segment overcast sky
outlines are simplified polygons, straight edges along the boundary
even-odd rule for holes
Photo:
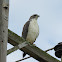
[[[39,32],[40,30],[40,32],[38,37],[35,43],[36,45],[36,46],[45,51],[46,50],[55,46],[57,43],[62,42],[62,0],[9,0],[9,19],[8,28],[12,31],[19,35],[20,37],[22,35],[22,31],[23,25],[24,25],[26,21],[28,21],[30,16],[34,14],[37,14],[41,16],[38,18]],[[20,59],[22,59],[22,53],[24,53],[19,50],[15,51],[15,52],[10,54],[10,55],[7,56],[7,62],[14,62]],[[38,61],[32,58],[28,59],[20,62],[38,62]],[[54,50],[47,52],[54,57],[56,58],[54,54]],[[11,48],[12,47],[14,46],[11,46],[9,43],[7,49]]]

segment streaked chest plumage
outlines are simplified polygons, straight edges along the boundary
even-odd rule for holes
[[[32,43],[35,41],[39,34],[39,27],[36,19],[33,19],[32,22],[31,20],[28,28],[28,31],[26,40]]]

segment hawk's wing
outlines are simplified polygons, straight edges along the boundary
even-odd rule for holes
[[[27,21],[24,26],[23,28],[22,35],[23,38],[26,39],[27,35],[30,22],[31,21]]]

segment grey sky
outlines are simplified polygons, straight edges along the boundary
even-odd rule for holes
[[[46,50],[55,46],[57,43],[62,41],[62,0],[10,0],[10,4],[9,15],[9,21],[8,28],[19,35],[20,37],[22,35],[22,31],[23,25],[24,25],[26,21],[28,21],[30,16],[33,14],[39,14],[40,16],[38,20],[39,27],[40,31],[39,37],[37,39],[35,43],[37,47],[41,48],[42,50]],[[13,53],[7,56],[7,62],[15,62],[17,60],[22,59],[22,52],[21,52],[18,50]],[[34,59],[30,58],[31,59],[28,59],[22,62],[39,62]],[[55,57],[53,49],[52,51],[48,52],[50,54]],[[12,47],[12,46],[8,44],[8,49]]]

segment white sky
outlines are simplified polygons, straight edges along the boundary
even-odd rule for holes
[[[38,23],[40,31],[39,36],[36,41],[35,43],[37,47],[38,47],[43,50],[46,50],[55,46],[58,42],[62,42],[62,0],[10,0],[9,6],[10,4],[9,13],[9,21],[8,28],[20,36],[22,35],[22,31],[23,25],[24,25],[26,21],[28,21],[30,16],[34,14],[36,14],[40,15],[39,20],[38,18]],[[7,56],[7,62],[14,62],[20,59],[22,59],[22,52],[19,50],[15,51],[15,52],[10,54],[10,55]],[[38,62],[38,61],[32,58],[28,59],[20,62]],[[54,52],[54,50],[51,51],[47,53],[49,53],[49,54],[55,57]],[[8,49],[12,47],[9,43],[8,45]]]

